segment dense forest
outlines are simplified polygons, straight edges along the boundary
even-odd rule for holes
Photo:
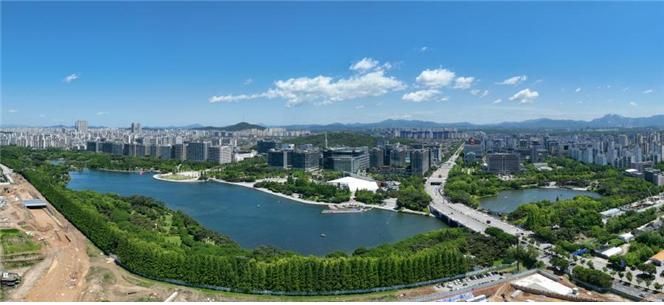
[[[175,280],[193,285],[208,285],[228,288],[236,291],[255,292],[323,293],[407,284],[461,274],[476,266],[491,266],[497,261],[508,262],[518,258],[511,249],[513,241],[504,238],[480,236],[461,229],[443,229],[419,235],[392,245],[385,245],[371,249],[358,249],[351,255],[342,254],[323,257],[305,256],[268,247],[260,247],[253,250],[243,249],[227,237],[206,229],[184,213],[168,209],[164,204],[147,197],[124,197],[87,191],[74,191],[66,188],[69,167],[48,162],[51,156],[73,157],[75,153],[62,153],[52,154],[16,147],[1,147],[2,162],[24,176],[69,220],[105,253],[115,256],[119,262],[129,270],[151,278],[166,280]]]

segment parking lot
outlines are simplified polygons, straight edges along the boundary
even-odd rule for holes
[[[465,278],[441,283],[435,286],[435,289],[445,292],[448,291],[455,291],[473,287],[481,285],[486,284],[492,283],[505,278],[505,276],[499,273],[491,272],[470,276]]]

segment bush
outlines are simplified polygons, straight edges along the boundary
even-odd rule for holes
[[[580,266],[576,266],[573,270],[573,277],[583,282],[602,288],[609,288],[612,286],[613,280],[611,276],[605,273],[598,270],[590,269],[585,268]]]

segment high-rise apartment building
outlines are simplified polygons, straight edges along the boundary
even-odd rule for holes
[[[77,120],[75,123],[75,129],[80,133],[87,133],[88,127],[88,122],[85,120]]]
[[[134,133],[140,133],[142,132],[142,128],[140,123],[134,122],[132,122],[131,125],[131,132]]]
[[[423,175],[429,170],[430,166],[430,158],[428,149],[416,149],[412,150],[410,155],[411,173],[414,175]]]

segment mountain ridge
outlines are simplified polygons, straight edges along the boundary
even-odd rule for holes
[[[264,129],[270,127],[292,129],[305,129],[313,131],[340,130],[345,130],[349,131],[363,129],[402,128],[458,128],[462,129],[483,128],[506,129],[564,129],[569,130],[591,128],[664,128],[664,114],[659,114],[646,117],[628,117],[615,114],[607,114],[601,117],[590,120],[577,120],[542,118],[519,121],[507,121],[496,123],[481,124],[466,122],[438,122],[422,120],[388,119],[370,123],[350,123],[308,124],[275,125],[263,124],[254,124],[246,122],[241,122],[231,125],[218,127],[209,125],[193,124],[178,126],[159,127],[147,126],[143,129],[180,129],[236,131],[250,129]],[[2,125],[1,128],[26,128],[31,126],[12,124]],[[46,128],[73,127],[62,125],[42,126]]]

